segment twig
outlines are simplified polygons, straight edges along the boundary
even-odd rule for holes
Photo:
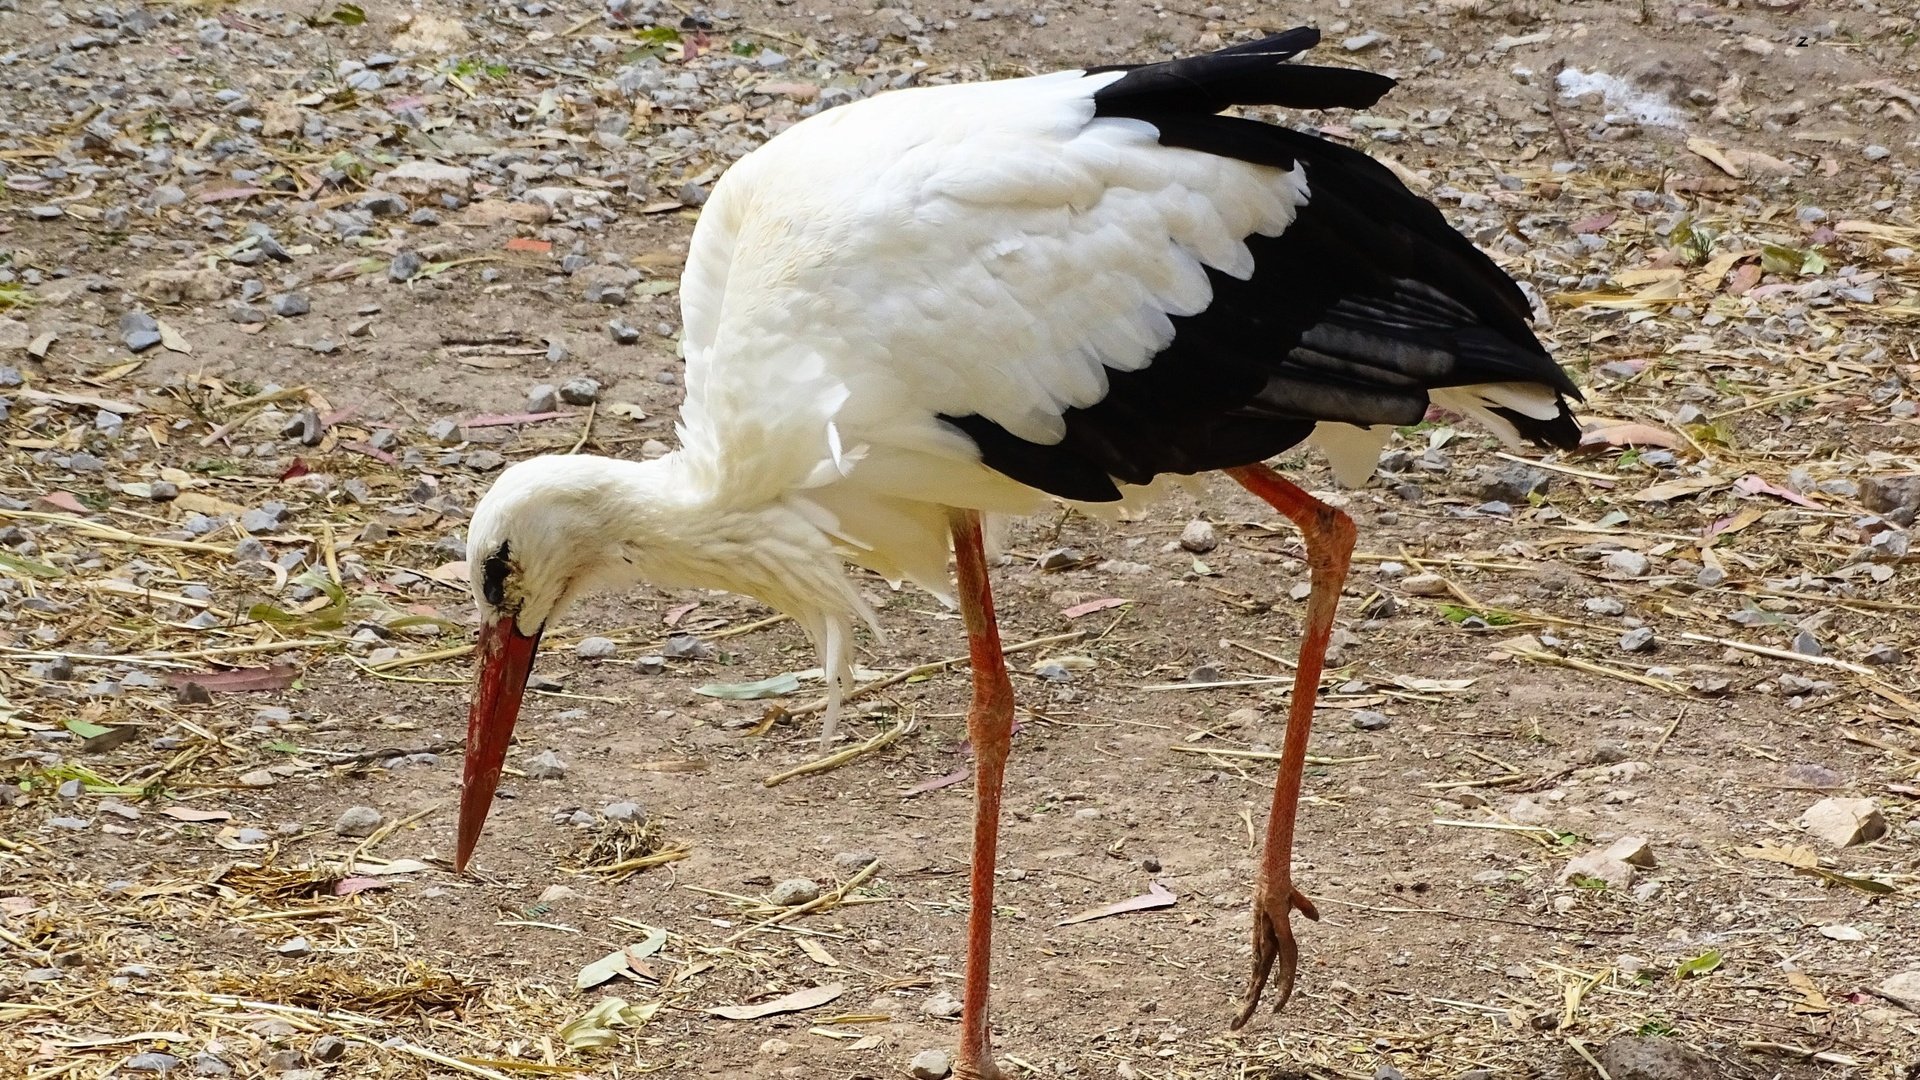
[[[1283,755],[1278,752],[1229,749],[1182,745],[1171,745],[1166,748],[1174,752],[1256,760],[1280,761]],[[1382,755],[1372,754],[1351,757],[1333,758],[1308,755],[1304,760],[1307,764],[1320,765],[1344,765],[1379,760]]]
[[[70,660],[85,662],[165,666],[174,661],[203,659],[305,648],[340,647],[345,642],[335,639],[302,639],[159,653],[116,655],[107,656],[66,652],[26,650],[0,645],[0,655],[8,655],[30,660],[49,660],[63,657]]]
[[[1612,1080],[1611,1074],[1587,1049],[1584,1044],[1575,1038],[1569,1037],[1567,1041],[1570,1047],[1594,1069],[1600,1080]]]
[[[231,548],[205,543],[144,536],[68,514],[0,509],[0,518],[57,523],[105,539],[146,546],[219,555],[230,554]]]
[[[1866,666],[1825,656],[1812,656],[1777,648],[1684,631],[1680,636],[1685,640],[1713,644],[1768,657],[1804,663],[1809,665],[1835,668],[1862,675],[1873,675],[1872,671]]]
[[[914,678],[937,673],[958,664],[967,663],[970,659],[966,654],[912,667],[871,683],[857,687],[844,695],[843,702],[849,702]],[[1084,638],[1087,631],[1074,631],[1030,640],[1006,647],[1001,650],[1003,657],[1045,645]],[[797,717],[824,710],[828,701],[824,697],[784,711],[787,717]]]
[[[1683,707],[1666,728],[1649,753],[1648,758],[1658,755],[1686,715],[1686,709]]]
[[[1606,675],[1671,693],[1684,693],[1684,687],[1670,681],[1577,658],[1534,650],[1506,647],[1501,650],[1513,656],[1536,662],[1568,667],[1593,674]]]
[[[565,454],[569,455],[577,454],[586,443],[591,436],[597,412],[597,400],[588,404],[584,423],[577,439]]]
[[[876,872],[882,862],[875,858],[844,884],[808,903],[789,908],[767,919],[741,930],[726,940],[724,944],[733,945],[750,934],[814,911],[827,909],[839,903],[847,893],[864,882]]]
[[[891,744],[915,727],[915,718],[909,715],[890,728],[857,745],[768,776],[763,779],[763,786],[770,788],[797,777],[834,770],[858,758]]]

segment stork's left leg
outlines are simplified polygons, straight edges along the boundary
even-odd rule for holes
[[[1254,907],[1252,972],[1233,1026],[1237,1030],[1251,1018],[1276,960],[1280,968],[1275,1011],[1285,1006],[1294,986],[1298,953],[1289,922],[1294,909],[1313,919],[1319,918],[1313,904],[1291,884],[1291,861],[1295,824],[1312,717],[1338,602],[1357,534],[1347,514],[1321,502],[1262,463],[1226,470],[1227,474],[1295,523],[1304,536],[1310,571],[1310,593],[1282,751],[1256,889]]]
[[[951,510],[950,527],[955,554],[959,603],[968,634],[974,695],[967,718],[975,760],[975,808],[966,958],[961,1021],[961,1043],[955,1076],[962,1080],[998,1080],[1002,1075],[992,1059],[988,1011],[993,902],[1001,796],[1014,712],[1012,691],[994,615],[979,515],[974,511]]]

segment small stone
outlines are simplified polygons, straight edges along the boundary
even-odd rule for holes
[[[179,702],[183,704],[204,705],[212,703],[212,698],[210,693],[201,683],[189,681],[180,685],[177,689],[177,695]]]
[[[1652,628],[1643,626],[1630,630],[1619,639],[1619,647],[1624,651],[1632,653],[1646,652],[1654,649],[1657,643]]]
[[[363,195],[358,202],[359,207],[377,217],[396,217],[406,214],[411,207],[408,199],[390,192],[373,191]]]
[[[303,936],[297,936],[277,945],[275,951],[283,955],[296,958],[310,956],[313,950],[310,942]]]
[[[590,405],[598,402],[601,389],[599,382],[589,377],[581,376],[568,379],[559,386],[558,395],[563,402],[574,405]]]
[[[1920,510],[1920,474],[1899,475],[1868,478],[1860,483],[1860,497],[1862,505],[1870,511],[1879,514],[1888,514],[1903,510],[1912,513]]]
[[[541,751],[523,765],[522,770],[527,778],[536,780],[555,779],[564,779],[568,773],[570,767],[552,749]]]
[[[324,437],[325,430],[315,409],[307,408],[299,411],[283,425],[281,435],[309,447],[318,446]]]
[[[463,441],[459,424],[455,420],[444,418],[431,423],[427,430],[428,438],[440,445],[455,445]]]
[[[1675,1039],[1622,1034],[1605,1043],[1594,1056],[1612,1080],[1696,1080],[1721,1074],[1719,1070],[1708,1060]]]
[[[1346,38],[1342,41],[1342,46],[1346,51],[1353,52],[1365,51],[1377,45],[1386,40],[1386,35],[1376,31],[1369,31],[1364,33]]]
[[[1647,556],[1639,552],[1630,550],[1619,550],[1608,555],[1605,561],[1608,572],[1625,577],[1642,577],[1650,570],[1650,561]]]
[[[538,414],[557,411],[559,404],[558,389],[550,384],[540,384],[531,388],[528,392],[526,412]]]
[[[1894,974],[1883,981],[1877,988],[1880,994],[1901,1004],[1911,1011],[1920,1011],[1920,970],[1909,970]]]
[[[580,641],[575,647],[576,656],[582,659],[604,659],[615,655],[618,649],[617,643],[610,638],[600,637],[589,637]]]
[[[310,1050],[310,1057],[315,1061],[322,1063],[330,1063],[340,1061],[345,1055],[349,1046],[345,1040],[335,1035],[324,1035],[314,1041]]]
[[[1056,548],[1043,553],[1037,563],[1038,569],[1045,571],[1061,571],[1072,568],[1085,561],[1085,555],[1075,548]]]
[[[1447,580],[1437,574],[1419,574],[1402,579],[1401,588],[1412,596],[1432,597],[1452,595]]]
[[[1896,647],[1887,643],[1875,643],[1861,657],[1862,662],[1874,666],[1890,666],[1904,663],[1904,654]]]
[[[367,806],[354,806],[343,812],[336,822],[334,829],[337,835],[344,837],[363,838],[375,832],[384,823],[384,816],[378,809]]]
[[[180,1059],[172,1055],[158,1052],[142,1052],[131,1057],[120,1066],[121,1071],[132,1072],[165,1073],[175,1069],[182,1063]],[[202,1073],[196,1068],[196,1075],[225,1075]]]
[[[305,294],[294,292],[276,295],[272,300],[270,305],[274,314],[284,317],[294,317],[308,314],[311,310],[311,301]]]
[[[639,330],[619,319],[613,319],[606,324],[610,336],[615,343],[623,345],[633,345],[640,339],[641,334]]]
[[[1587,599],[1584,603],[1585,609],[1592,613],[1605,616],[1619,616],[1625,613],[1625,606],[1623,602],[1615,598],[1609,597],[1596,597]]]
[[[920,1052],[913,1057],[909,1066],[910,1075],[917,1080],[943,1080],[951,1074],[952,1067],[949,1052],[943,1049],[929,1049]]]
[[[1817,802],[1800,817],[1799,824],[1813,836],[1835,847],[1844,848],[1878,840],[1888,832],[1887,822],[1874,801],[1866,798],[1827,798]]]
[[[1883,160],[1891,156],[1892,152],[1888,147],[1878,144],[1869,144],[1863,148],[1862,153],[1865,158],[1870,161],[1878,161]]]
[[[1790,644],[1792,651],[1801,655],[1816,657],[1822,656],[1824,651],[1819,642],[1810,631],[1802,629],[1796,633]]]
[[[190,1067],[193,1075],[205,1077],[226,1077],[232,1074],[232,1068],[220,1058],[212,1054],[203,1052],[194,1056],[190,1061]]]
[[[1544,470],[1518,463],[1507,463],[1481,469],[1474,480],[1479,498],[1514,504],[1527,504],[1532,496],[1545,494],[1550,486],[1550,477]]]
[[[647,814],[640,804],[630,801],[622,801],[609,804],[603,808],[602,814],[607,820],[627,823],[639,823],[647,820]]]
[[[1832,790],[1844,785],[1845,779],[1841,774],[1827,767],[1812,763],[1798,763],[1785,770],[1784,781],[1787,786],[1808,788],[1816,790]]]
[[[810,903],[819,898],[820,889],[817,883],[810,879],[797,878],[782,881],[769,893],[768,900],[770,904],[781,907],[792,907]]]
[[[945,991],[941,991],[927,998],[921,1005],[921,1012],[931,1017],[942,1019],[957,1017],[961,1011],[961,1002]]]
[[[875,852],[860,850],[837,853],[834,857],[833,862],[836,869],[847,874],[856,873],[881,858]]]
[[[464,455],[463,462],[466,467],[478,472],[490,472],[503,468],[506,459],[499,452],[487,449],[482,449],[469,452]]]
[[[388,268],[389,280],[396,283],[403,283],[415,277],[425,265],[425,259],[416,252],[410,250],[401,252],[392,259]]]
[[[266,1057],[265,1064],[268,1071],[278,1073],[289,1073],[303,1068],[306,1063],[304,1055],[298,1049],[286,1048],[270,1052]]]
[[[1357,730],[1366,731],[1386,730],[1391,724],[1391,718],[1385,714],[1376,711],[1366,710],[1355,710],[1352,715],[1353,725]]]
[[[1182,548],[1189,552],[1201,554],[1213,551],[1218,544],[1216,528],[1212,523],[1204,519],[1194,519],[1187,524],[1180,535],[1179,542]]]
[[[1721,568],[1714,566],[1707,566],[1701,568],[1695,576],[1695,584],[1702,588],[1715,588],[1725,582],[1727,575]]]

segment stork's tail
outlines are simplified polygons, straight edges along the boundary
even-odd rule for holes
[[[1093,68],[1088,73],[1123,71],[1128,73],[1095,93],[1096,115],[1137,116],[1146,113],[1213,114],[1233,106],[1271,105],[1297,109],[1368,108],[1396,84],[1392,78],[1361,70],[1289,63],[1295,56],[1319,43],[1319,30],[1303,27],[1208,54],[1148,65]]]

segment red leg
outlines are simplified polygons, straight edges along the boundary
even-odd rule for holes
[[[961,1042],[956,1075],[961,1080],[998,1080],[1002,1075],[993,1062],[988,1017],[994,878],[1002,788],[1013,720],[1013,696],[996,624],[978,513],[953,509],[949,516],[956,561],[959,603],[968,634],[975,695],[967,719],[975,760],[975,810]]]
[[[1228,475],[1296,524],[1304,536],[1310,570],[1310,593],[1283,746],[1256,889],[1253,932],[1254,957],[1249,982],[1232,1027],[1237,1030],[1251,1018],[1276,960],[1279,964],[1277,1011],[1287,1003],[1295,982],[1298,953],[1289,922],[1293,910],[1317,920],[1316,908],[1291,883],[1291,859],[1300,791],[1313,712],[1338,602],[1357,534],[1346,513],[1322,503],[1262,463],[1225,470]]]

